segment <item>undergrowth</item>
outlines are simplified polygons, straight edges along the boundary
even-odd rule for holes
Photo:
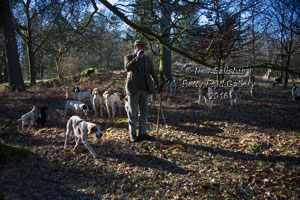
[[[15,157],[27,157],[27,156],[32,153],[29,150],[19,147],[8,146],[8,145],[0,143],[0,161],[4,163],[6,163],[10,158]]]

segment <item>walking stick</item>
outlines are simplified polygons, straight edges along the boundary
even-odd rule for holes
[[[159,107],[157,115],[157,129],[156,133],[158,136],[159,130],[159,123],[160,117],[161,103],[161,93],[162,93],[160,90],[159,97]]]
[[[157,129],[156,134],[160,133],[159,132],[159,128],[160,116],[160,111],[162,111],[162,117],[166,125],[166,123],[163,115],[162,106],[162,88],[166,86],[170,85],[171,81],[169,78],[167,81],[166,79],[166,81],[162,83],[160,88],[158,88],[159,92],[159,107],[157,117]]]

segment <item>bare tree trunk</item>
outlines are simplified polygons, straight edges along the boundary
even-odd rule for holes
[[[30,73],[30,84],[31,86],[36,84],[36,77],[35,66],[34,57],[32,41],[32,31],[30,30],[28,30],[28,37],[27,37],[28,39],[27,44],[28,60],[28,65]]]
[[[159,77],[161,81],[164,81],[165,77],[166,78],[170,80],[172,78],[171,67],[171,51],[161,44],[160,47],[160,58],[159,73]],[[168,36],[170,33],[170,27],[169,29],[170,21],[170,17],[171,11],[170,4],[170,0],[164,0],[162,1],[161,12],[161,19],[160,28],[162,36],[165,35],[166,35],[163,39],[164,41],[168,42],[167,39],[169,38],[165,37]]]
[[[219,61],[219,66],[218,70],[219,70],[223,71],[224,70],[225,66],[225,59],[222,57],[224,56],[222,56]],[[222,74],[218,72],[217,76],[217,80],[220,81],[224,80],[224,74],[222,71]]]
[[[10,7],[9,0],[1,0],[0,5],[0,12],[1,20],[3,27],[4,36],[5,42],[6,55],[7,59],[8,69],[9,79],[10,91],[14,91],[16,90],[20,91],[24,91],[25,87],[21,69],[20,65],[18,52],[16,40],[15,31],[13,24],[11,12]]]
[[[102,65],[102,40],[100,41],[99,52],[99,69],[103,68]]]
[[[161,46],[160,54],[161,54],[160,58],[159,73],[159,77],[161,81],[165,81],[163,80],[166,78],[170,80],[172,78],[171,71],[171,53],[167,48],[162,45]]]
[[[27,41],[26,42],[27,48],[28,62],[28,66],[30,74],[30,84],[31,86],[36,84],[36,76],[35,67],[33,47],[32,29],[32,19],[30,15],[30,8],[31,0],[28,0],[26,3],[25,13],[27,17],[27,24],[26,37]]]
[[[30,73],[30,84],[31,86],[36,84],[36,76],[34,60],[34,55],[32,47],[32,42],[31,33],[29,33],[31,35],[28,38],[27,46],[28,58],[28,65]]]
[[[45,68],[43,64],[40,69],[40,79],[43,80],[44,78],[44,76]]]
[[[286,71],[285,76],[284,87],[286,90],[287,86],[289,77],[289,73]],[[287,69],[289,69],[290,65],[290,56],[288,56],[287,61]]]
[[[60,57],[55,57],[55,61],[56,71],[56,76],[59,80],[60,79],[62,78],[60,72]]]

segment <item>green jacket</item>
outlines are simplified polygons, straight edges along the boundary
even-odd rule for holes
[[[134,95],[137,90],[138,90],[139,78],[139,68],[141,60],[141,59],[136,58],[136,54],[129,54],[124,57],[124,67],[127,72],[127,77],[126,81],[125,90],[127,95]],[[153,67],[153,65],[150,57],[144,54],[145,58],[145,68],[146,80],[148,87],[148,92],[151,93],[155,93],[155,89],[153,79],[156,83],[158,87],[159,81],[156,73]]]

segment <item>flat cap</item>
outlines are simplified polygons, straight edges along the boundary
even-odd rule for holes
[[[142,40],[137,40],[134,42],[134,46],[141,45],[145,46],[146,48],[146,43]]]

